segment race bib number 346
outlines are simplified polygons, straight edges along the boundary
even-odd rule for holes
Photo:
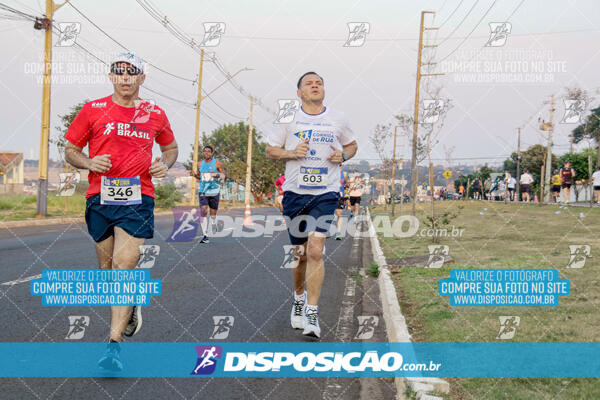
[[[328,167],[301,167],[298,177],[298,187],[302,189],[322,189],[327,188],[328,172]]]
[[[126,205],[141,204],[141,183],[140,176],[124,178],[118,178],[102,176],[101,187],[101,205]]]

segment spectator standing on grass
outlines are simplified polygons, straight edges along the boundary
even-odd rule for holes
[[[491,177],[488,177],[484,182],[484,194],[485,198],[489,200],[490,198],[490,193],[492,186],[492,184]]]
[[[505,196],[507,195],[506,184],[504,179],[500,179],[498,176],[497,181],[497,194],[498,200],[504,200]]]
[[[481,183],[478,177],[473,180],[473,196],[474,200],[479,200],[481,197]]]

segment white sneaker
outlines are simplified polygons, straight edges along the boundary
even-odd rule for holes
[[[304,329],[304,317],[306,302],[306,292],[305,292],[301,299],[296,300],[295,296],[291,313],[291,325],[293,329]]]
[[[318,311],[314,310],[307,310],[304,314],[304,326],[303,335],[315,337],[320,339],[320,328],[318,320]]]

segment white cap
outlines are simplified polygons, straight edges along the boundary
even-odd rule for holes
[[[111,61],[111,66],[116,63],[121,62],[127,63],[139,69],[144,74],[144,66],[145,64],[143,60],[134,54],[129,52],[122,52],[113,57]]]

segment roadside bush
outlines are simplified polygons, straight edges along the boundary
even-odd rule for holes
[[[155,185],[155,206],[158,208],[171,208],[175,206],[177,202],[181,201],[183,196],[178,192],[176,187],[174,183],[170,182],[165,184],[159,184]]]

